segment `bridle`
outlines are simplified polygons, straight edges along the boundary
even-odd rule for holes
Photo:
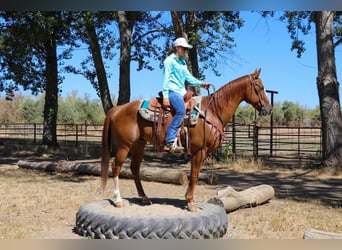
[[[257,95],[259,100],[258,101],[261,107],[260,111],[259,112],[260,115],[265,115],[269,112],[267,112],[268,108],[264,101],[262,97],[262,92],[264,92],[264,86],[260,87],[257,85],[258,79],[253,79],[253,78],[250,74],[249,77],[251,85],[251,89],[250,96],[252,96],[252,92],[253,90],[255,91]],[[247,100],[245,101],[250,104],[252,104]]]

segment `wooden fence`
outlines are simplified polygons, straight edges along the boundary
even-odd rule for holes
[[[218,151],[219,154],[229,154],[229,156],[237,157],[244,156],[257,158],[262,157],[277,157],[301,159],[320,159],[322,154],[321,143],[321,127],[275,127],[257,126],[253,124],[246,125],[244,124],[229,123],[225,129],[225,138],[221,147]],[[58,142],[61,146],[68,147],[87,147],[92,146],[100,149],[102,130],[102,125],[76,124],[59,124],[57,127],[57,134]],[[8,144],[18,143],[30,145],[37,145],[41,144],[43,131],[43,124],[2,124],[0,127],[0,142]]]

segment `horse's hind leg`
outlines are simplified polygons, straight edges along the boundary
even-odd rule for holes
[[[119,185],[119,176],[121,169],[122,165],[126,159],[127,158],[128,150],[129,149],[117,149],[117,151],[115,157],[115,158],[112,163],[112,167],[114,186],[114,202],[115,206],[119,207],[123,207],[124,205],[123,201],[120,194]]]
[[[133,175],[136,187],[139,197],[141,197],[143,203],[148,205],[152,204],[150,200],[146,195],[143,189],[140,178],[140,166],[143,159],[144,149],[145,149],[146,141],[143,139],[137,139],[132,146],[131,151],[131,163],[130,168]]]

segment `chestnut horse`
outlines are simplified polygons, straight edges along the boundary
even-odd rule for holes
[[[212,94],[207,96],[203,96],[201,103],[202,114],[206,115],[200,117],[196,125],[190,127],[189,131],[190,137],[191,175],[185,197],[187,201],[187,207],[189,211],[197,211],[194,201],[194,192],[195,186],[198,180],[200,169],[208,154],[214,151],[220,146],[224,135],[222,131],[231,118],[240,103],[244,100],[258,110],[260,115],[266,115],[272,113],[272,108],[264,89],[262,81],[259,77],[261,68],[251,74],[246,75],[226,84]],[[116,150],[112,166],[114,182],[114,202],[117,207],[125,206],[121,198],[119,188],[119,174],[122,166],[129,152],[131,152],[131,163],[130,168],[132,172],[138,194],[146,205],[152,203],[145,194],[139,177],[140,165],[143,158],[144,149],[147,142],[154,143],[153,136],[156,129],[153,122],[143,119],[138,113],[141,104],[141,100],[136,100],[129,103],[114,107],[107,113],[104,124],[102,139],[101,172],[102,188],[105,189],[108,176],[111,142],[114,142]],[[163,127],[160,133],[163,140],[167,128]]]

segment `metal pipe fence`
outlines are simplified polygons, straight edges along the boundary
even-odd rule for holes
[[[308,160],[321,159],[322,155],[322,148],[321,127],[308,127],[298,126],[294,127],[274,126],[258,126],[254,124],[250,124],[246,125],[242,124],[228,124],[225,129],[225,139],[221,148],[223,148],[230,142],[231,148],[231,153],[234,157],[239,156],[253,156],[254,158],[265,157],[295,158],[297,159]]]
[[[254,124],[247,124],[229,123],[225,128],[225,137],[221,146],[218,150],[218,154],[229,154],[229,157],[237,157],[244,156],[257,158],[262,157],[278,157],[302,159],[321,159],[322,153],[321,127],[308,127],[258,126]],[[90,145],[96,147],[100,150],[102,131],[102,125],[82,124],[57,124],[57,139],[60,146],[69,147],[87,147]],[[0,124],[0,140],[1,144],[11,144],[40,145],[42,141],[43,129],[43,124]]]

